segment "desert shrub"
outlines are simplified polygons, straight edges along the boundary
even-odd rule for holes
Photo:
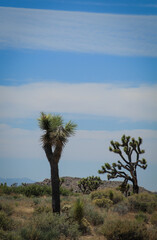
[[[95,205],[101,208],[108,208],[112,206],[113,202],[109,199],[103,197],[100,199],[94,199],[93,202]]]
[[[151,213],[155,210],[157,209],[157,203],[155,195],[148,193],[141,193],[139,194],[135,194],[129,197],[128,198],[129,209],[132,211],[139,211]]]
[[[78,198],[74,204],[73,208],[72,209],[72,215],[74,219],[80,223],[82,219],[84,216],[84,204],[82,200],[79,199]]]
[[[143,222],[148,223],[148,219],[147,215],[142,212],[139,212],[139,213],[135,215],[135,219],[139,222],[142,223]]]
[[[13,223],[12,219],[10,219],[4,211],[0,211],[0,229],[5,231],[10,230],[13,228]]]
[[[91,228],[90,224],[86,218],[84,217],[83,217],[80,222],[79,225],[79,230],[84,234],[90,234],[91,232]]]
[[[57,215],[52,215],[51,213],[47,214],[44,213],[39,216],[34,218],[30,224],[25,227],[21,230],[21,236],[23,240],[47,240],[58,239],[62,236],[69,239],[77,239],[79,235],[78,226],[78,224],[73,222],[68,219],[64,218],[66,217],[62,215],[61,216]]]
[[[85,217],[84,203],[81,199],[77,199],[73,206],[71,210],[71,215],[72,219],[73,219],[78,222],[79,227],[79,231],[83,234],[90,234],[91,230],[90,224],[86,218]]]
[[[9,195],[12,191],[11,187],[7,186],[7,184],[2,184],[1,182],[0,186],[0,190],[1,194],[5,194]]]
[[[60,194],[63,196],[69,196],[73,194],[71,190],[70,192],[70,190],[63,187],[60,187]]]
[[[151,240],[157,240],[157,230],[156,226],[149,226],[147,231],[148,233],[148,239]]]
[[[145,226],[146,225],[143,225],[136,222],[138,221],[123,220],[120,218],[115,218],[111,217],[105,219],[103,227],[101,228],[101,232],[107,239],[108,240],[118,240],[116,239],[123,240],[143,240],[147,240],[148,238],[147,230]]]
[[[123,200],[124,199],[123,195],[120,191],[113,189],[109,188],[105,188],[107,189],[95,191],[90,194],[92,200],[97,199],[106,198],[111,200],[112,202],[113,200],[113,204],[115,204]]]
[[[7,203],[1,202],[0,205],[0,212],[1,210],[4,211],[8,216],[12,215],[13,211],[13,207]]]
[[[30,184],[30,185],[14,187],[10,187],[6,185],[2,185],[0,186],[1,192],[3,192],[5,194],[9,194],[14,193],[19,194],[23,194],[28,197],[32,196],[36,196],[51,195],[51,187],[46,185],[41,186],[41,185],[34,184]]]
[[[0,230],[0,239],[3,240],[22,240],[18,233],[16,232],[9,232],[11,231],[7,232],[2,230]]]
[[[124,215],[128,213],[129,211],[128,205],[127,205],[125,201],[121,202],[120,202],[113,206],[112,211],[118,213],[120,215]]]
[[[38,205],[41,201],[40,199],[35,197],[34,199],[33,197],[33,201],[34,205]]]
[[[157,211],[155,212],[154,212],[151,216],[150,220],[152,224],[157,226]]]
[[[48,213],[52,212],[52,208],[45,205],[39,205],[38,207],[38,204],[35,208],[34,214]]]
[[[28,197],[33,196],[37,196],[35,197],[46,195],[51,195],[51,187],[46,185],[43,186],[34,184],[31,184],[29,185],[21,187],[24,189],[22,190],[24,194]]]
[[[102,214],[101,215],[100,211],[96,210],[96,208],[92,205],[88,203],[87,205],[87,202],[84,208],[84,215],[87,220],[92,224],[96,226],[102,224],[103,224],[104,220],[104,218]]]

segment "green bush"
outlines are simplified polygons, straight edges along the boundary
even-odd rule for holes
[[[112,203],[115,204],[123,200],[124,199],[123,194],[119,191],[114,189],[106,188],[107,189],[95,191],[90,194],[92,200],[97,199],[106,198],[114,202]]]
[[[40,199],[35,197],[34,199],[33,197],[33,201],[34,205],[38,205],[41,201]]]
[[[87,220],[93,225],[96,226],[102,224],[103,224],[104,220],[104,218],[102,214],[101,215],[100,211],[96,210],[95,206],[91,205],[90,203],[86,203],[85,207],[84,208],[84,215]]]
[[[91,228],[90,224],[87,219],[83,217],[80,222],[79,225],[79,230],[84,234],[90,234],[91,232]]]
[[[35,214],[40,214],[46,212],[44,213],[48,213],[52,212],[52,208],[44,205],[38,205],[40,206],[36,206],[34,213]]]
[[[54,215],[50,213],[48,214],[43,213],[43,214],[32,219],[32,222],[21,230],[21,236],[23,240],[45,240],[60,239],[61,236],[64,236],[65,238],[72,239],[78,239],[79,233],[78,228],[78,224],[73,222],[68,219],[64,218],[66,217],[62,215]]]
[[[18,233],[14,232],[9,232],[11,231],[7,232],[0,229],[0,239],[3,240],[22,240]]]
[[[0,206],[0,211],[4,211],[8,216],[12,215],[13,211],[13,207],[7,203],[2,202],[4,203],[2,203],[1,201]]]
[[[138,222],[142,223],[143,222],[148,223],[148,219],[147,215],[142,212],[139,212],[136,216],[135,214],[135,218]]]
[[[1,194],[2,193],[7,194],[7,195],[12,193],[19,194],[23,194],[28,197],[34,196],[38,197],[39,196],[47,195],[51,195],[51,187],[46,185],[41,186],[43,185],[32,184],[28,184],[30,185],[22,186],[14,187],[10,187],[6,185],[0,185]]]
[[[148,233],[148,239],[151,240],[157,240],[157,230],[156,226],[149,226],[147,231]]]
[[[135,194],[129,197],[128,198],[129,209],[132,211],[137,211],[137,212],[139,211],[151,213],[157,209],[157,203],[156,198],[154,194],[146,193],[141,193],[139,194]]]
[[[93,202],[95,205],[101,208],[108,208],[112,206],[113,202],[109,199],[103,197],[100,199],[94,199]]]
[[[128,213],[129,211],[128,206],[126,202],[127,201],[123,201],[121,202],[120,202],[114,205],[112,209],[113,212],[116,212],[120,215],[124,215]]]
[[[63,187],[60,187],[60,194],[63,196],[71,196],[73,194],[71,190],[70,192],[70,190]]]
[[[6,231],[8,230],[12,230],[13,226],[13,222],[12,219],[10,219],[4,211],[0,211],[0,229]]]
[[[73,218],[80,223],[82,219],[84,216],[84,204],[82,200],[78,199],[77,200],[74,204],[72,211]]]
[[[145,225],[140,224],[135,221],[126,220],[123,220],[119,218],[106,218],[104,222],[104,224],[101,230],[101,232],[107,239],[108,240],[147,240],[148,238],[147,230],[145,226]]]
[[[155,212],[151,215],[151,216],[150,220],[153,225],[157,226],[157,211]]]
[[[43,186],[34,184],[32,184],[22,187],[23,188],[22,190],[25,196],[26,195],[28,197],[33,196],[37,196],[35,197],[46,195],[51,195],[51,187],[46,185]]]

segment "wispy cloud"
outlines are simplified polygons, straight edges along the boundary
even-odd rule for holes
[[[79,161],[79,160],[88,162],[93,161],[103,162],[105,158],[105,161],[114,160],[114,156],[109,152],[108,148],[111,140],[115,140],[120,141],[122,135],[124,134],[129,135],[136,138],[142,137],[144,141],[142,146],[146,151],[145,157],[149,159],[152,163],[157,163],[156,156],[157,134],[157,130],[134,130],[112,131],[84,131],[77,131],[76,135],[71,138],[64,151],[62,156],[64,161]],[[13,128],[5,124],[0,124],[0,159],[21,159],[21,161],[27,160],[29,165],[32,159],[37,160],[41,160],[46,158],[43,150],[40,143],[40,137],[42,133],[38,130],[26,130],[17,128]],[[9,151],[7,150],[9,145]]]
[[[124,119],[129,119],[135,121],[157,121],[157,85],[149,86],[142,86],[131,88],[124,87],[112,84],[111,85],[107,84],[87,83],[81,84],[73,84],[55,83],[37,83],[13,87],[14,86],[0,86],[0,110],[1,108],[0,117],[3,118],[23,118],[32,117],[41,111],[65,113],[82,114],[90,114],[98,116],[109,116]]]
[[[138,4],[140,3],[134,4],[130,2],[129,3],[125,3],[113,2],[115,3],[108,2],[108,3],[96,1],[95,2],[91,1],[74,1],[76,2],[69,1],[69,3],[77,4],[82,5],[87,5],[102,6],[117,7],[117,6],[120,7],[147,7],[145,8],[149,7],[153,8],[154,6],[156,9],[157,5],[157,4]]]
[[[0,7],[0,44],[1,48],[22,48],[39,49],[63,51],[70,51],[81,52],[96,53],[120,55],[151,56],[157,56],[157,16],[120,15],[76,12],[71,12],[46,10],[21,9]]]

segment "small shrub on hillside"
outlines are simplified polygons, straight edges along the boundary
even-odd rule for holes
[[[151,216],[150,220],[153,225],[157,226],[157,211],[155,212],[151,215]]]
[[[47,195],[51,195],[51,187],[46,185],[43,186],[34,184],[29,184],[31,185],[24,186],[22,190],[23,190],[23,192],[27,197],[34,196],[38,197],[39,196]]]
[[[157,228],[154,226],[149,226],[147,231],[148,233],[148,239],[151,240],[157,240]]]
[[[135,221],[125,220],[127,219],[123,220],[120,218],[111,218],[111,217],[105,219],[104,224],[101,230],[101,232],[107,239],[108,240],[118,240],[116,239],[123,240],[147,240],[148,238],[147,230],[145,226],[146,225],[141,225]]]
[[[124,198],[123,194],[119,191],[114,189],[106,188],[107,189],[95,191],[90,194],[92,200],[97,199],[106,198],[114,202],[112,203],[115,204],[123,200]]]
[[[52,208],[44,205],[40,205],[38,206],[38,204],[36,208],[35,206],[35,208],[34,214],[49,213],[52,212]]]
[[[155,195],[148,193],[139,193],[141,194],[136,194],[132,196],[129,197],[128,200],[129,209],[132,211],[139,211],[151,213],[157,209],[157,203]]]
[[[14,232],[8,232],[1,230],[0,231],[0,240],[22,240],[18,233]]]
[[[113,202],[109,199],[103,197],[100,199],[94,199],[93,202],[95,205],[101,208],[108,208],[112,206]]]
[[[12,230],[13,226],[13,222],[12,219],[10,219],[4,211],[0,211],[0,229],[5,230],[3,231]]]
[[[63,196],[71,196],[73,194],[71,190],[70,192],[70,190],[63,187],[60,187],[60,194]]]
[[[77,239],[79,235],[78,226],[78,224],[73,222],[68,219],[67,219],[62,215],[52,215],[51,213],[47,214],[44,213],[39,216],[31,220],[33,221],[21,230],[21,236],[23,240],[45,240],[60,239],[61,235],[62,236],[66,239],[66,238],[71,239]]]
[[[72,211],[73,218],[80,223],[82,219],[84,216],[84,204],[82,200],[78,199],[77,200],[74,204]]]
[[[100,211],[96,210],[96,208],[92,205],[88,203],[88,204],[85,205],[84,210],[84,215],[87,220],[93,225],[96,226],[102,224],[103,224],[104,220],[104,218],[102,214],[101,215]]]
[[[34,198],[33,201],[34,205],[37,205],[42,201],[38,198]]]
[[[113,206],[112,211],[115,212],[116,212],[120,215],[124,215],[128,213],[129,211],[128,206],[124,200],[123,202],[119,202],[119,203]]]
[[[30,185],[14,187],[10,187],[6,185],[2,185],[0,186],[1,192],[8,195],[9,194],[14,193],[19,194],[23,194],[28,197],[34,196],[38,197],[36,196],[51,195],[51,187],[46,185],[43,186],[35,184],[30,184]]]
[[[90,224],[87,219],[83,217],[80,222],[79,225],[79,230],[84,234],[90,234],[91,232],[91,228]]]
[[[147,215],[142,212],[139,212],[136,216],[135,214],[135,218],[138,222],[143,223],[141,222],[148,223],[148,219]]]
[[[12,190],[11,187],[7,186],[7,184],[2,184],[1,182],[0,186],[0,190],[1,196],[3,194],[7,194],[7,195],[11,194]]]
[[[1,201],[0,206],[0,211],[4,210],[3,211],[9,216],[12,215],[13,211],[13,207],[7,203],[2,202],[4,203],[2,203]]]

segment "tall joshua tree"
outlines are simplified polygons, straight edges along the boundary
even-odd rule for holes
[[[60,213],[60,196],[59,185],[60,187],[59,173],[58,164],[64,147],[67,142],[69,137],[73,135],[74,135],[75,131],[77,125],[73,123],[70,121],[64,125],[62,116],[58,115],[52,115],[50,114],[46,115],[46,114],[42,112],[39,119],[38,120],[39,126],[44,132],[44,133],[41,137],[42,144],[47,158],[49,162],[51,170],[51,174],[52,196],[52,209],[54,213]]]
[[[143,150],[141,150],[142,138],[139,137],[138,140],[134,140],[136,139],[129,137],[131,136],[126,137],[124,134],[121,139],[121,143],[117,142],[111,141],[111,145],[109,148],[110,151],[115,153],[119,155],[122,159],[117,162],[119,163],[113,163],[111,166],[109,163],[105,163],[101,170],[97,171],[101,174],[104,173],[108,173],[108,180],[110,179],[119,178],[117,177],[124,178],[125,183],[126,182],[131,181],[133,185],[133,193],[138,193],[139,191],[138,181],[137,176],[137,167],[139,167],[145,169],[147,168],[147,162],[144,158],[140,159],[140,155],[146,152]],[[134,160],[132,159],[133,155],[131,154],[135,153],[135,158]],[[122,149],[123,150],[125,154],[122,153]]]

